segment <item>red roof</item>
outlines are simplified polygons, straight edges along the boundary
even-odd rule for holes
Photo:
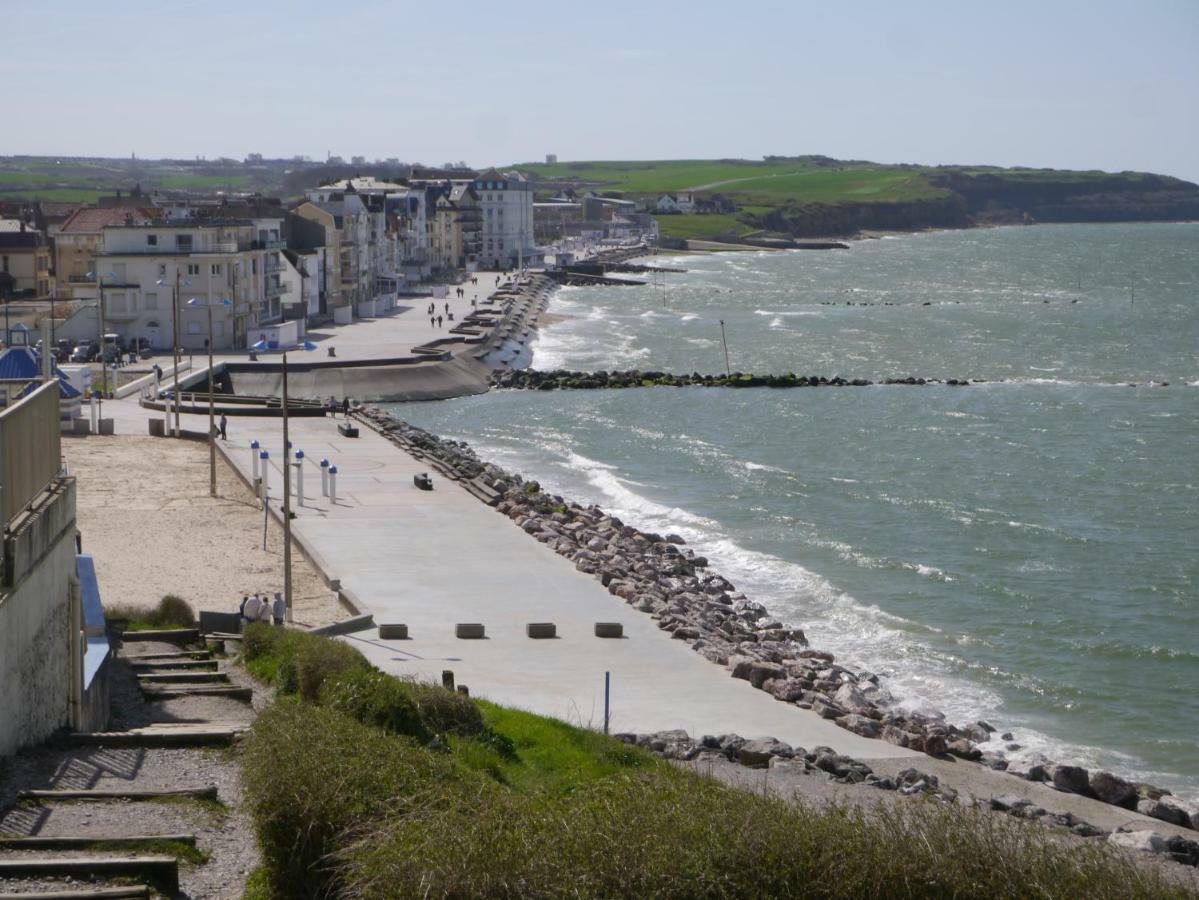
[[[78,209],[65,220],[59,230],[64,233],[98,233],[105,227],[122,225],[126,223],[126,217],[131,215],[133,224],[144,225],[157,218],[157,210],[150,208],[143,208],[128,206],[106,208],[95,208],[87,207]]]

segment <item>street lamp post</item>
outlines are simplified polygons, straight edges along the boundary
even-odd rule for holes
[[[289,430],[287,349],[282,352],[282,419],[283,441],[283,505],[282,509],[283,527],[284,581],[284,597],[287,623],[292,621],[292,585],[291,556],[290,453]],[[298,347],[305,352],[317,349],[317,344],[304,340]],[[252,350],[263,351],[269,347],[265,340],[261,340],[250,346]]]
[[[178,335],[178,322],[179,314],[178,305],[180,289],[180,285],[190,286],[191,282],[187,280],[181,280],[178,266],[176,266],[174,286],[172,292],[172,338],[173,360],[173,379],[174,383],[173,398],[175,417],[174,434],[177,438],[180,433],[180,396],[178,372],[181,356]],[[158,279],[156,283],[161,286],[165,284],[165,279]]]
[[[102,404],[104,396],[107,392],[107,368],[106,349],[104,337],[105,329],[105,309],[102,277],[89,270],[84,277],[95,277],[99,295],[99,315],[98,319],[99,335],[99,344],[102,367],[102,383],[98,411],[98,419],[102,419]],[[115,272],[111,272],[107,274],[111,278],[117,277]]]
[[[215,497],[216,493],[214,402],[213,355],[213,328],[212,311],[215,306],[231,306],[232,302],[229,298],[223,297],[216,301],[208,301],[202,302],[197,298],[192,298],[187,301],[189,306],[206,308],[207,312],[208,338],[208,368],[209,420],[208,438],[209,448],[210,476],[210,496]]]

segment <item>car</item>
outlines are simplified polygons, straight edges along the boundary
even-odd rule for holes
[[[70,361],[77,363],[85,363],[94,361],[97,358],[98,352],[94,342],[85,342],[76,345],[70,356]]]

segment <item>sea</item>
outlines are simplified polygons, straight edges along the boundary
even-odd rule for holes
[[[565,496],[600,506],[644,530],[677,533],[741,590],[850,667],[879,673],[899,705],[939,710],[958,724],[983,719],[999,729],[989,747],[1020,746],[1008,755],[1040,754],[1157,783],[1193,800],[1199,791],[1199,223],[1024,226],[912,234],[856,242],[847,250],[660,255],[646,262],[687,271],[646,276],[644,286],[564,288],[551,301],[552,318],[532,344],[532,366],[541,369],[721,372],[731,371],[877,379],[907,376],[979,380],[963,388],[944,385],[781,389],[669,388],[578,391],[513,391],[391,408],[414,425],[471,443],[481,454]]]

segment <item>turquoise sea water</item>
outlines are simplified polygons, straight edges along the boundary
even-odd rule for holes
[[[979,385],[788,390],[673,388],[583,392],[505,392],[441,403],[400,405],[396,413],[422,427],[469,441],[486,455],[567,495],[596,503],[650,530],[680,532],[740,588],[849,664],[880,672],[902,703],[937,707],[959,722],[981,717],[1012,732],[1024,749],[1131,773],[1194,796],[1199,789],[1199,225],[1046,226],[924,234],[856,244],[850,251],[663,258],[690,271],[644,287],[566,289],[550,308],[570,318],[545,328],[534,347],[534,366],[716,372],[725,366],[718,321],[724,319],[733,370],[876,378],[901,375],[986,378]]]

